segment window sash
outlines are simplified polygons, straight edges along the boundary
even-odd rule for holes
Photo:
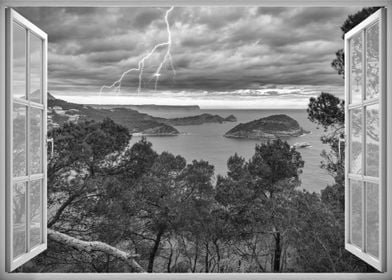
[[[7,174],[6,179],[6,215],[7,220],[6,233],[7,246],[6,251],[6,270],[11,271],[18,267],[42,252],[47,249],[47,221],[46,216],[47,212],[46,193],[47,176],[46,171],[47,160],[46,159],[46,124],[47,106],[46,95],[47,89],[46,82],[47,69],[46,71],[47,59],[46,55],[47,43],[47,35],[12,9],[8,9],[6,14],[7,26],[7,60],[6,67],[7,71],[6,96],[6,104],[7,134],[9,138],[6,143],[7,148],[6,161]],[[15,25],[22,27],[22,31],[25,32],[25,53],[24,60],[25,74],[24,82],[25,98],[18,98],[13,95],[13,65],[14,61],[13,48],[13,31]],[[23,154],[25,154],[24,163],[26,169],[25,174],[15,176],[13,169],[13,150],[14,140],[13,133],[14,119],[13,115],[14,109],[14,104],[24,108],[25,114],[24,149]],[[16,255],[14,251],[15,248],[14,243],[13,198],[14,186],[17,184],[24,184],[24,215],[22,224],[24,228],[24,253]],[[30,39],[33,36],[41,40],[40,61],[41,66],[40,75],[40,79],[41,103],[30,100],[31,96],[30,89],[30,77],[31,73],[30,64],[31,49],[30,46]],[[39,172],[32,172],[32,154],[31,145],[31,123],[33,110],[38,111],[40,115],[38,119],[40,143],[39,161],[41,165]],[[33,183],[39,182],[39,188],[35,191],[39,192],[39,197],[38,220],[40,224],[39,237],[39,244],[31,244],[31,223],[32,189]]]
[[[345,169],[345,248],[355,255],[379,270],[386,271],[386,228],[387,224],[386,215],[386,145],[386,114],[387,110],[386,105],[386,53],[386,9],[380,9],[350,31],[345,36],[345,114],[346,118],[345,123],[346,152],[345,150]],[[379,44],[380,48],[379,59],[380,75],[379,79],[380,87],[380,92],[378,97],[371,99],[366,99],[366,30],[378,22],[379,26]],[[367,126],[366,117],[366,108],[371,105],[379,104],[379,161],[378,165],[379,171],[379,176],[366,176],[367,155],[366,150],[366,130]],[[373,183],[378,185],[378,211],[379,227],[378,238],[379,242],[378,247],[378,257],[373,256],[367,252],[367,183]],[[359,34],[362,34],[362,68],[361,101],[351,104],[351,51],[350,40]],[[352,117],[351,111],[361,109],[361,170],[359,174],[351,173],[351,169],[352,137],[351,125]],[[351,181],[359,182],[362,187],[360,204],[361,208],[361,247],[353,243],[352,226],[354,217],[353,210],[354,204],[351,186]]]

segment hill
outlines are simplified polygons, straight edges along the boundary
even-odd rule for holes
[[[142,114],[135,110],[123,108],[105,109],[96,109],[90,106],[86,105],[72,103],[53,97],[53,95],[48,94],[48,128],[56,127],[67,121],[91,120],[100,121],[106,118],[110,118],[115,122],[128,128],[131,133],[139,133],[151,135],[178,135],[179,131],[173,127],[157,120],[153,117],[147,114]]]
[[[273,115],[263,118],[246,123],[242,123],[236,126],[227,132],[224,136],[230,138],[241,138],[248,139],[267,140],[271,140],[279,138],[296,137],[304,134],[309,132],[303,129],[296,120],[284,114],[278,115]]]
[[[164,105],[148,104],[145,104],[141,105],[121,105],[122,108],[126,108],[136,110],[200,110],[200,107],[197,105]],[[114,105],[108,104],[92,104],[91,107],[98,109],[110,109],[117,108],[120,106],[118,105],[112,104]]]
[[[192,125],[197,125],[205,123],[212,123],[235,122],[236,118],[232,115],[226,118],[217,115],[207,114],[203,114],[181,118],[173,118],[171,119],[155,117],[145,113],[141,113],[131,108],[132,105],[87,105],[72,103],[59,99],[48,93],[48,128],[57,127],[66,121],[76,122],[80,120],[91,120],[100,121],[106,118],[110,118],[115,122],[128,128],[131,134],[165,136],[177,135],[181,133],[173,126]],[[189,110],[199,110],[199,106],[188,106]],[[175,108],[180,108],[177,106],[167,106],[168,110]],[[162,105],[156,107],[162,109]],[[150,107],[154,105],[145,105]],[[179,106],[182,108],[185,106]]]
[[[162,122],[175,126],[192,125],[198,125],[206,123],[217,123],[232,122],[236,122],[237,120],[235,116],[231,115],[225,118],[218,115],[214,115],[206,113],[203,114],[199,115],[180,118],[178,118],[162,119]]]

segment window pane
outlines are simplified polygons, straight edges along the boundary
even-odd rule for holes
[[[350,158],[350,173],[361,174],[362,170],[362,132],[362,109],[354,109],[350,111],[350,120]]]
[[[367,99],[371,98],[375,98],[379,96],[380,89],[379,78],[380,74],[379,55],[379,24],[377,23],[372,26],[366,31],[366,97]]]
[[[13,212],[13,259],[26,252],[26,243],[25,245],[26,237],[26,218],[25,214],[26,194],[26,183],[16,183],[13,188],[13,202],[12,206]]]
[[[374,104],[376,105],[367,106],[366,111],[366,175],[376,177],[378,177],[379,173],[379,134],[380,130],[379,121],[379,108],[378,104]]]
[[[379,254],[379,189],[377,184],[369,183],[365,183],[367,184],[366,205],[366,212],[367,230],[367,252],[378,258]]]
[[[351,73],[350,78],[350,103],[360,103],[362,99],[362,78],[363,80],[362,73],[363,66],[362,51],[363,45],[362,41],[363,37],[363,33],[361,32],[356,35],[350,40],[351,59],[351,65],[350,69]]]
[[[29,100],[39,103],[42,101],[41,78],[42,80],[42,40],[30,33],[30,86],[30,90],[29,88],[30,93]]]
[[[350,180],[351,200],[351,242],[361,248],[362,248],[362,188],[362,183],[358,181],[356,181]]]
[[[25,52],[26,46],[26,30],[15,23],[13,25],[13,58],[12,65],[13,69],[12,74],[12,89],[13,97],[16,97],[24,99],[26,98],[26,50]]]
[[[30,137],[29,141],[30,157],[31,155],[30,162],[30,170],[31,174],[42,173],[42,142],[41,138],[42,124],[42,110],[34,108],[30,108]]]
[[[26,175],[26,115],[26,106],[17,104],[14,104],[13,107],[13,176],[15,177],[22,176]]]
[[[42,182],[43,181],[40,180],[36,181],[32,181],[30,184],[30,240],[30,244],[31,248],[41,243],[41,217],[42,213],[41,208],[41,186]]]

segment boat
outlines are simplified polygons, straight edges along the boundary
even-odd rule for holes
[[[296,142],[298,143],[294,143],[291,147],[298,148],[308,148],[313,147],[309,144],[311,143],[305,142]]]

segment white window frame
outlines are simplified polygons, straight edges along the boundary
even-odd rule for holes
[[[383,60],[386,51],[385,46],[386,40],[383,39],[386,34],[385,17],[385,9],[380,9],[345,34],[345,104],[345,137],[346,141],[345,154],[345,220],[345,248],[352,253],[381,271],[385,270],[386,263],[384,243],[386,238],[385,222],[386,190],[386,154],[382,153],[386,148],[384,133],[386,129],[386,120],[385,113],[387,108],[385,103],[381,102],[387,98],[385,83],[386,64]],[[379,25],[379,43],[380,49],[379,59],[380,75],[380,93],[378,97],[370,99],[365,99],[366,93],[365,80],[366,82],[366,59],[364,59],[362,72],[364,73],[364,78],[361,87],[363,87],[361,101],[357,103],[351,104],[350,99],[351,59],[349,42],[352,38],[365,30],[377,22]],[[362,130],[362,172],[364,175],[350,173],[350,141],[351,143],[350,110],[354,109],[362,111],[362,122],[366,122],[365,117],[366,107],[371,105],[378,105],[380,117],[380,139],[379,172],[378,176],[374,176],[370,177],[365,175],[366,154],[366,125]],[[378,249],[379,255],[377,259],[365,251],[367,242],[366,235],[367,231],[366,216],[367,215],[365,207],[366,203],[366,183],[374,183],[378,185],[379,199],[379,243]],[[351,208],[350,179],[361,183],[363,192],[361,204],[362,204],[362,249],[355,245],[351,241]],[[364,34],[362,36],[363,41],[367,40]],[[367,52],[363,52],[364,58]]]
[[[220,279],[224,280],[233,279],[313,279],[321,280],[326,279],[358,279],[369,280],[375,279],[392,280],[392,274],[392,172],[388,172],[386,178],[387,189],[386,194],[387,205],[386,210],[387,237],[391,237],[386,244],[386,265],[384,273],[290,273],[279,274],[271,273],[240,274],[236,273],[230,274],[152,274],[104,273],[100,274],[94,273],[72,273],[68,274],[54,273],[5,273],[5,248],[6,244],[5,235],[5,180],[6,168],[4,160],[6,154],[5,137],[6,126],[5,119],[6,106],[5,71],[4,65],[6,60],[5,49],[6,44],[5,31],[5,8],[10,7],[38,7],[42,6],[51,7],[57,6],[61,7],[104,6],[133,7],[148,6],[152,7],[185,6],[201,6],[205,5],[218,6],[271,6],[294,7],[298,6],[311,7],[336,7],[353,6],[357,7],[374,6],[382,6],[386,8],[387,24],[387,58],[386,62],[387,74],[386,82],[387,91],[386,118],[388,125],[392,128],[392,0],[273,0],[164,0],[79,0],[0,0],[0,160],[0,262],[0,279],[130,279]],[[392,129],[388,129],[386,141],[387,149],[385,157],[387,166],[391,171],[392,165]]]
[[[25,30],[26,34],[25,51],[26,57],[26,95],[30,95],[30,86],[29,84],[31,71],[29,66],[30,56],[30,38],[34,36],[42,41],[42,52],[41,60],[42,68],[41,77],[42,101],[38,103],[24,99],[14,98],[11,93],[6,99],[8,112],[6,109],[8,116],[11,116],[14,104],[25,106],[26,110],[26,127],[30,128],[31,115],[29,111],[34,108],[42,111],[41,130],[42,137],[41,150],[41,163],[43,168],[40,174],[30,175],[30,148],[28,144],[25,147],[27,155],[26,159],[27,163],[27,175],[15,178],[12,173],[13,151],[12,144],[13,146],[13,121],[11,117],[7,124],[9,133],[11,137],[6,143],[6,153],[7,151],[6,162],[9,163],[6,179],[6,194],[7,198],[6,203],[8,217],[6,229],[7,229],[6,236],[7,243],[6,256],[6,267],[7,271],[11,271],[33,258],[47,249],[47,200],[42,199],[47,197],[46,193],[47,177],[47,171],[46,167],[47,163],[46,143],[47,135],[47,50],[47,35],[22,16],[12,9],[8,9],[6,15],[6,20],[9,25],[5,25],[8,29],[7,35],[9,36],[7,44],[7,48],[9,52],[6,63],[8,78],[11,82],[6,84],[7,87],[6,92],[12,92],[13,70],[13,45],[12,30],[15,24],[19,25]],[[27,187],[25,195],[26,205],[25,213],[26,217],[26,252],[14,259],[13,256],[13,235],[12,208],[13,186],[15,182],[21,182],[27,184]],[[30,206],[29,208],[31,182],[39,180],[41,183],[41,191],[40,195],[41,199],[41,238],[40,244],[32,248],[30,244]],[[29,144],[30,130],[26,129],[26,142]]]

